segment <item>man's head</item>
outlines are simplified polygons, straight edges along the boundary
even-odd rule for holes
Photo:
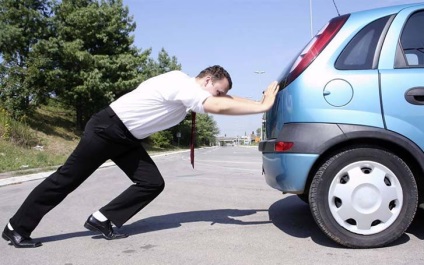
[[[229,90],[231,89],[232,85],[232,81],[230,76],[228,72],[222,67],[218,65],[214,65],[203,70],[197,75],[196,79],[204,89],[210,92],[213,96],[217,96],[226,95]]]

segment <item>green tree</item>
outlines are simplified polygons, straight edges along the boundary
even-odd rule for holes
[[[181,64],[179,64],[176,57],[174,56],[169,56],[167,52],[166,52],[164,48],[162,48],[158,55],[156,69],[157,74],[160,74],[175,70],[181,70]]]
[[[215,144],[216,137],[219,133],[219,129],[213,117],[208,114],[202,114],[198,113],[196,116],[196,137],[195,146],[207,146]],[[178,141],[177,137],[177,133],[181,133],[181,137],[179,143],[183,146],[188,146],[190,142],[191,132],[191,114],[189,114],[180,124],[171,128],[170,130],[172,133],[174,144]]]
[[[1,58],[0,67],[0,102],[5,109],[16,119],[31,111],[42,98],[43,92],[33,87],[31,82],[28,78],[29,66],[31,59],[31,51],[38,41],[49,37],[49,18],[51,14],[51,9],[48,0],[0,0],[0,54]]]
[[[147,60],[150,54],[150,49],[142,52],[133,45],[134,40],[130,33],[134,31],[136,26],[126,6],[123,6],[122,0],[62,0],[54,5],[53,10],[55,15],[53,20],[55,35],[47,40],[40,41],[34,48],[34,58],[38,58],[30,65],[31,71],[31,80],[34,86],[39,88],[48,87],[52,88],[52,94],[56,96],[67,106],[74,109],[76,113],[76,122],[77,128],[82,129],[90,116],[95,112],[108,104],[116,98],[134,88],[142,81],[148,77],[143,73],[143,69],[147,64]]]
[[[197,114],[196,129],[197,132],[196,137],[196,144],[199,146],[208,146],[214,144],[216,140],[216,135],[220,134],[219,133],[219,130],[217,126],[216,122],[213,118],[213,117],[207,114],[199,114],[198,116]]]
[[[170,71],[177,70],[181,70],[181,64],[179,64],[176,57],[174,56],[170,56],[163,47],[159,53],[157,59],[158,60],[155,60],[151,58],[148,59],[146,66],[144,69],[144,74],[149,77],[153,77]]]
[[[167,148],[172,146],[172,135],[171,131],[167,130],[163,130],[165,131],[160,131],[153,134],[149,137],[148,142],[150,142],[152,146],[159,148]]]

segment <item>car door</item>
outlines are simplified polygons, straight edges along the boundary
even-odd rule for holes
[[[424,29],[424,10],[405,10],[399,14],[393,22],[385,42],[386,49],[382,49],[381,60],[392,64],[392,70],[387,63],[380,70],[382,107],[384,120],[387,129],[403,135],[413,141],[424,151]]]

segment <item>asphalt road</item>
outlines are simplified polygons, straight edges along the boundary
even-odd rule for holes
[[[89,264],[221,264],[345,264],[424,264],[424,214],[420,211],[407,233],[391,245],[386,248],[358,250],[344,248],[334,243],[321,232],[314,222],[307,205],[293,195],[284,195],[268,186],[261,174],[261,155],[256,148],[236,147],[197,149],[196,154],[195,170],[190,167],[188,152],[154,157],[166,181],[165,191],[154,201],[119,230],[131,234],[127,239],[108,241],[83,228],[83,224],[89,215],[117,195],[131,183],[117,167],[111,166],[100,169],[45,217],[31,236],[43,242],[44,246],[34,249],[16,249],[0,239],[0,264],[43,264],[66,265]],[[28,194],[41,180],[35,180],[0,187],[0,225],[2,229]]]

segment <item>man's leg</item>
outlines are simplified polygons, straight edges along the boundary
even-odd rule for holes
[[[135,183],[104,207],[100,209],[100,212],[109,219],[112,223],[118,227],[120,227],[133,216],[142,209],[154,199],[163,191],[165,184],[163,179],[157,167],[151,158],[140,143],[139,147],[132,150],[119,157],[112,159],[127,175],[127,176]]]
[[[18,210],[15,215],[11,218],[10,223],[15,230],[24,237],[29,237],[32,232],[47,213],[61,202],[68,194],[74,190],[103,163],[106,159],[103,152],[97,153],[93,147],[93,135],[84,135],[77,147],[66,161],[64,165],[38,185],[29,195]]]
[[[10,220],[11,227],[24,237],[29,237],[31,233],[42,219],[44,215],[60,203],[68,194],[74,190],[85,180],[103,163],[111,157],[118,156],[132,148],[131,144],[120,131],[122,124],[116,125],[119,121],[104,110],[93,116],[87,124],[82,138],[80,142],[63,166],[37,186],[29,195],[17,212]]]

